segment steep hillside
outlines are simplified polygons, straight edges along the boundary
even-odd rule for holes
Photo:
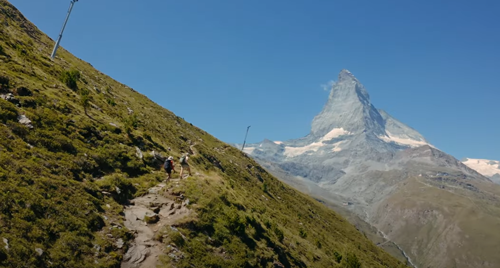
[[[373,244],[344,219],[314,200],[281,183],[240,151],[218,140],[156,104],[134,90],[113,80],[61,48],[54,62],[48,58],[53,42],[28,21],[8,1],[0,0],[0,267],[153,267],[157,264],[161,267],[402,267],[405,266]],[[183,152],[191,152],[192,177],[181,179],[174,175],[175,179],[163,184],[166,175],[160,169],[164,156],[171,155],[178,159]],[[139,240],[142,232],[154,232],[150,241]],[[136,258],[132,256],[138,247],[151,247]],[[146,210],[141,217],[129,218],[133,211]],[[127,227],[138,229],[130,232]]]
[[[377,109],[372,105],[367,90],[351,72],[342,69],[322,111],[313,119],[310,133],[302,138],[277,142],[266,140],[256,144],[248,144],[245,151],[279,178],[306,193],[320,199],[328,200],[348,209],[379,230],[384,237],[396,243],[417,267],[500,267],[500,256],[493,250],[476,251],[478,249],[500,248],[500,234],[492,231],[500,224],[500,187],[487,178],[458,160],[434,147],[419,133],[382,110]],[[376,236],[372,241],[380,241]],[[491,167],[497,167],[490,161]]]

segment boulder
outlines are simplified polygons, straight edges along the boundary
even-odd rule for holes
[[[18,117],[18,121],[19,123],[24,125],[29,128],[33,128],[32,123],[32,121],[24,115],[19,115]]]

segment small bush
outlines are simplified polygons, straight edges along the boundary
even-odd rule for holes
[[[10,120],[16,120],[18,116],[18,113],[16,108],[14,104],[11,103],[2,99],[0,99],[0,122],[5,123]]]
[[[171,241],[177,246],[180,247],[184,246],[185,242],[184,238],[182,236],[179,232],[171,232],[170,237]]]
[[[71,70],[69,71],[64,71],[61,76],[61,81],[67,85],[70,89],[77,90],[77,82],[80,78],[80,72],[77,70]]]
[[[8,77],[0,76],[0,88],[3,89],[9,89],[10,85],[10,81]]]
[[[107,102],[108,104],[112,106],[116,106],[116,103],[113,99],[109,98],[108,97]]]
[[[85,114],[87,114],[87,110],[90,106],[90,101],[91,99],[89,95],[82,95],[80,101],[80,103],[84,109]]]
[[[342,261],[343,256],[339,253],[338,253],[336,250],[333,254],[336,262],[339,263]]]
[[[134,196],[136,189],[129,180],[117,174],[116,175],[112,175],[108,177],[105,177],[97,182],[98,186],[103,190],[111,193],[116,201],[121,204],[125,203]]]
[[[349,268],[361,268],[361,264],[359,260],[355,254],[353,253],[348,253],[346,259],[346,267]]]
[[[124,127],[126,132],[130,134],[131,132],[139,126],[139,122],[135,114],[132,115],[124,119]]]
[[[267,193],[268,191],[267,183],[264,182],[262,186],[262,188],[263,192]]]
[[[274,228],[274,233],[275,233],[279,241],[282,242],[284,238],[284,235],[282,230],[281,230],[277,227]]]
[[[307,236],[307,234],[305,230],[301,228],[299,232],[299,236],[303,238],[306,238]]]

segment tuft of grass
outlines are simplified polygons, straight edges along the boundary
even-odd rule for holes
[[[80,72],[77,70],[74,69],[72,70],[62,72],[60,80],[68,87],[73,90],[77,90],[78,89],[77,82],[80,78]]]

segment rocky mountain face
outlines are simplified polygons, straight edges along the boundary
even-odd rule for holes
[[[491,160],[483,159],[475,159],[467,158],[461,161],[463,162],[463,163],[472,169],[489,178],[494,182],[498,184],[500,184],[500,161]]]
[[[332,88],[327,102],[322,111],[313,119],[311,131],[305,138],[277,142],[266,140],[260,143],[247,145],[245,151],[281,179],[311,195],[344,205],[377,228],[388,237],[401,246],[416,266],[429,267],[472,267],[482,261],[484,267],[494,267],[500,265],[500,257],[493,254],[486,256],[484,252],[479,256],[466,253],[464,258],[453,259],[454,254],[468,248],[486,246],[485,242],[475,238],[483,235],[482,231],[466,231],[457,215],[449,215],[450,206],[465,210],[468,205],[466,199],[474,200],[475,205],[488,199],[484,206],[489,208],[494,204],[499,204],[498,188],[487,178],[451,156],[441,151],[428,142],[421,134],[394,118],[385,111],[377,109],[371,104],[369,95],[365,88],[351,72],[342,69],[336,83]],[[482,208],[477,213],[500,225],[500,211]],[[500,235],[488,238],[488,243],[500,246]],[[469,219],[466,224],[479,227],[482,223],[478,220]],[[435,193],[434,198],[421,199],[428,193]],[[463,237],[474,238],[473,244],[465,241]],[[450,199],[443,203],[440,197],[448,195]],[[460,227],[450,230],[446,229],[449,224]],[[431,237],[423,228],[437,235]],[[416,232],[416,236],[409,235]]]

